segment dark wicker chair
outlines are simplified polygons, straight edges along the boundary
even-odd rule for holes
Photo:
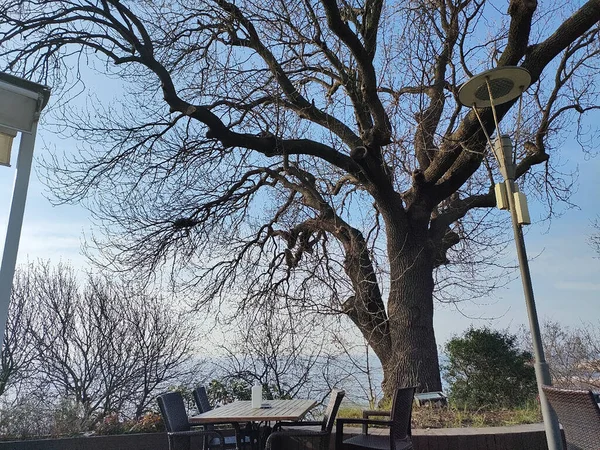
[[[224,439],[222,434],[215,430],[208,430],[192,429],[192,425],[189,422],[183,399],[179,392],[173,392],[159,395],[157,399],[167,432],[169,445],[169,450],[191,450],[192,437],[198,436],[202,438],[198,447],[201,448],[204,444],[204,437],[215,438],[217,443],[221,442],[217,446],[224,450]]]
[[[363,411],[363,419],[338,419],[336,430],[336,450],[380,449],[397,450],[407,450],[413,448],[411,437],[411,416],[415,387],[399,388],[394,395],[391,411]],[[362,433],[345,440],[343,438],[343,429],[345,424],[362,425]],[[369,434],[368,425],[389,426],[389,435],[375,435]],[[369,419],[368,416],[389,416],[389,420],[381,420]]]
[[[200,386],[193,390],[193,396],[197,407],[199,411],[199,413],[203,413],[211,410],[212,408],[208,399],[206,390],[204,386]]]
[[[226,424],[233,426],[235,432],[235,436],[224,436],[224,442],[225,448],[237,448],[243,445],[250,446],[256,433],[252,429],[252,424],[247,424],[245,428],[240,428],[238,423],[234,424]],[[200,386],[193,390],[193,395],[196,406],[200,414],[212,410],[205,387],[204,386]],[[205,448],[208,448],[221,443],[214,439],[205,441]],[[215,425],[211,424],[202,426],[205,430],[215,430]]]
[[[600,409],[593,392],[586,390],[574,390],[560,389],[549,386],[543,386],[543,390],[549,402],[555,411],[564,430],[568,450],[596,450],[600,449]]]
[[[342,400],[345,394],[344,390],[333,389],[330,395],[330,399],[322,420],[318,421],[309,421],[281,422],[276,424],[266,442],[266,450],[282,448],[286,450],[308,448],[312,449],[325,450],[329,449],[331,435],[336,417]],[[307,429],[307,427],[314,427],[313,429]],[[314,428],[320,427],[320,430]]]

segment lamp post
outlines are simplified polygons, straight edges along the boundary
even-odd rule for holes
[[[513,230],[529,322],[535,360],[535,372],[546,436],[549,450],[562,450],[562,440],[558,420],[542,389],[542,385],[551,385],[551,379],[548,365],[545,359],[526,250],[522,229],[522,223],[529,223],[529,217],[517,200],[525,199],[523,194],[519,193],[515,183],[516,170],[515,155],[510,137],[501,134],[496,113],[495,106],[520,98],[522,94],[529,86],[531,79],[529,74],[525,69],[517,67],[501,67],[483,73],[472,78],[463,85],[459,92],[459,101],[464,105],[472,108],[478,119],[496,159],[505,182],[505,186],[496,189],[497,203],[506,203],[501,209],[510,209]],[[496,127],[496,140],[492,143],[478,112],[478,108],[491,107]],[[501,200],[506,197],[507,202]]]
[[[24,212],[30,175],[36,133],[40,112],[47,104],[51,90],[43,85],[0,72],[0,165],[9,166],[12,142],[17,133],[21,133],[20,143],[16,167],[16,173],[4,247],[0,269],[0,346],[2,346],[8,312]]]

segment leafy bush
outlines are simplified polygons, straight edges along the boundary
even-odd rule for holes
[[[120,421],[118,413],[114,412],[105,416],[95,427],[95,433],[102,435],[107,435],[120,434],[124,432],[123,423]]]
[[[477,329],[470,328],[462,337],[455,337],[448,342],[445,347],[449,360],[444,377],[450,386],[449,393],[450,401],[459,408],[501,408],[521,406],[534,399],[537,393],[535,374],[531,354],[521,350],[516,345],[517,337],[504,332],[494,331],[487,328]]]
[[[165,429],[164,423],[160,414],[155,412],[149,412],[144,415],[136,421],[129,422],[127,428],[127,432],[132,433],[147,433],[164,431]]]
[[[51,428],[49,432],[50,436],[65,436],[74,435],[83,431],[88,427],[84,420],[84,416],[83,407],[71,398],[65,398],[58,401],[58,404],[52,408],[52,421]]]
[[[110,435],[128,433],[148,433],[164,431],[164,425],[161,415],[155,412],[149,412],[138,419],[126,420],[121,420],[117,413],[113,413],[105,416],[103,420],[96,425],[95,429],[95,433],[101,435]]]
[[[240,378],[226,377],[222,379],[213,379],[209,384],[207,391],[210,403],[214,406],[220,404],[225,404],[233,402],[235,400],[251,400],[251,389],[252,385],[247,381]]]

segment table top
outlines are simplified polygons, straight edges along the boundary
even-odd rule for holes
[[[294,400],[263,400],[263,408],[251,408],[251,401],[237,401],[214,409],[199,415],[191,416],[188,421],[193,424],[218,423],[249,422],[293,420],[299,420],[303,418],[305,414],[318,403],[312,400],[292,399]]]

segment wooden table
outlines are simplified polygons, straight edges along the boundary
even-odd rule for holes
[[[235,430],[236,435],[237,449],[241,448],[240,431],[240,423],[245,423],[249,422],[254,423],[277,421],[285,421],[289,420],[294,421],[302,419],[307,412],[315,406],[318,402],[311,400],[299,400],[264,400],[262,408],[252,408],[251,401],[237,401],[211,410],[202,414],[189,417],[189,423],[196,425],[207,424],[228,423],[232,424]],[[251,438],[252,448],[263,449],[266,438],[266,435],[261,437],[260,427],[253,427],[258,433],[255,440]]]
[[[259,422],[264,422],[290,420],[299,420],[303,418],[305,414],[318,403],[312,400],[292,399],[294,400],[267,400],[263,401],[263,406],[271,406],[253,409],[250,401],[237,401],[214,409],[199,415],[191,416],[188,421],[193,424],[228,423]]]

